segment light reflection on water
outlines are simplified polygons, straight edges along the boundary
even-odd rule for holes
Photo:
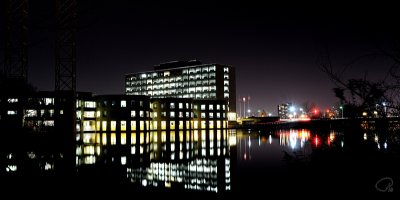
[[[381,159],[379,153],[384,153],[399,145],[398,141],[394,140],[398,136],[387,136],[374,132],[346,132],[346,138],[343,132],[331,130],[325,132],[306,129],[286,129],[270,131],[259,131],[236,129],[224,129],[222,130],[192,130],[185,132],[168,131],[141,133],[118,145],[102,146],[101,151],[93,148],[83,148],[82,154],[86,152],[95,159],[92,161],[109,165],[119,165],[125,174],[124,178],[131,184],[138,187],[198,191],[216,193],[228,191],[241,191],[241,188],[253,188],[259,180],[269,186],[273,186],[293,181],[297,184],[299,180],[321,180],[316,172],[322,170],[342,179],[346,178],[344,175],[340,176],[340,170],[349,169],[356,169],[367,166],[367,170],[375,170],[376,174],[380,175],[378,169],[384,169],[390,161]],[[44,170],[52,170],[55,165],[49,160],[42,160],[41,165]],[[28,152],[28,157],[33,160],[44,157],[34,152]],[[16,165],[11,165],[7,168],[10,172],[19,170]],[[6,158],[12,161],[16,157],[9,153]],[[363,181],[363,173],[356,181]],[[373,164],[383,161],[377,167]],[[92,164],[87,164],[79,167],[86,167]]]

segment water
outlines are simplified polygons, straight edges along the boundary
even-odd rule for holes
[[[339,194],[352,193],[378,192],[375,185],[380,180],[387,177],[395,181],[399,181],[399,144],[397,140],[380,139],[380,134],[371,132],[360,133],[352,132],[343,132],[332,130],[324,132],[311,131],[307,129],[291,129],[287,130],[279,130],[268,132],[245,130],[237,130],[237,183],[234,188],[234,192],[255,194],[256,193],[283,194],[290,192],[300,192],[313,191],[319,193],[323,192]],[[399,184],[392,187],[400,188]]]
[[[180,194],[190,195],[233,196],[237,194],[247,194],[252,195],[273,194],[284,195],[290,192],[323,192],[337,194],[375,192],[400,191],[399,140],[398,133],[384,134],[374,131],[351,131],[296,129],[267,130],[222,129],[224,130],[193,130],[185,132],[154,132],[144,133],[137,142],[127,146],[104,148],[96,160],[99,164],[83,165],[78,166],[77,174],[58,175],[54,176],[50,173],[44,173],[37,176],[10,176],[16,185],[21,185],[18,178],[24,177],[24,186],[30,187],[43,184],[43,187],[51,187],[57,191],[68,188],[74,191],[82,191],[89,196],[137,194],[143,193],[149,195],[160,194],[174,196]],[[39,165],[44,169],[57,169],[59,166],[45,164],[54,162],[49,158]],[[44,158],[29,151],[28,158]],[[68,182],[67,186],[57,187]]]

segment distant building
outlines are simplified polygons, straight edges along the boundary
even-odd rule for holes
[[[227,111],[232,113],[236,112],[236,96],[235,75],[235,71],[233,67],[219,64],[203,64],[199,61],[194,60],[190,61],[175,61],[161,64],[154,67],[154,71],[150,71],[130,74],[125,75],[126,94],[131,95],[144,95],[156,98],[187,98],[213,100],[227,100],[228,104]]]
[[[289,116],[289,113],[290,115],[289,110],[292,105],[291,103],[286,103],[278,105],[278,115],[280,119],[287,119],[291,118]]]

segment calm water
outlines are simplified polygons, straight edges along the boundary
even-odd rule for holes
[[[245,130],[236,130],[237,140],[236,150],[237,164],[237,184],[234,184],[234,192],[241,193],[245,192],[258,193],[276,193],[283,194],[288,191],[299,192],[311,191],[333,193],[354,193],[377,192],[376,183],[383,178],[377,187],[384,190],[393,182],[399,181],[399,145],[398,137],[384,137],[377,133],[371,132],[360,133],[352,132],[340,132],[332,130],[324,132],[311,131],[307,129],[291,129],[268,132]],[[391,187],[400,190],[400,183]]]
[[[269,131],[259,131],[235,129],[230,130],[212,131],[205,130],[192,132],[193,138],[185,142],[177,136],[172,136],[176,140],[150,141],[149,162],[144,162],[140,165],[128,167],[127,174],[129,183],[142,191],[180,192],[187,191],[216,194],[229,194],[246,193],[253,194],[272,193],[283,194],[288,191],[299,192],[310,191],[343,193],[350,192],[377,192],[376,184],[379,180],[384,179],[382,183],[378,183],[378,188],[386,191],[388,185],[395,181],[399,181],[399,142],[397,137],[390,137],[374,132],[342,132],[333,130],[325,131],[320,131],[305,129],[293,129]],[[390,186],[394,189],[400,188],[400,184]]]
[[[301,193],[313,191],[340,194],[348,192],[355,193],[375,192],[392,190],[400,192],[400,164],[399,141],[398,133],[390,134],[384,134],[372,131],[362,132],[329,130],[325,131],[304,129],[291,129],[268,131],[260,131],[236,129],[227,130],[194,130],[186,132],[154,132],[144,133],[137,142],[131,146],[120,148],[106,149],[107,155],[100,155],[98,159],[104,163],[97,165],[79,166],[77,178],[66,179],[48,179],[44,176],[34,177],[27,185],[35,185],[39,179],[60,190],[64,188],[56,186],[72,180],[69,188],[83,190],[88,195],[119,194],[123,196],[126,192],[134,194],[143,192],[149,194],[169,194],[174,195],[183,193],[188,194],[217,195],[254,194],[275,194],[284,195],[288,192],[297,192]]]

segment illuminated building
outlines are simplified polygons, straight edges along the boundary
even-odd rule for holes
[[[278,115],[280,118],[281,119],[287,119],[291,118],[289,116],[289,113],[290,115],[289,110],[292,105],[291,103],[286,103],[278,105]]]
[[[58,172],[65,170],[74,165],[73,160],[75,159],[74,152],[74,141],[72,136],[74,131],[72,118],[73,114],[72,94],[68,92],[48,92],[42,91],[16,95],[11,95],[1,94],[0,99],[0,126],[3,134],[0,143],[0,175],[2,172],[15,173],[36,173],[45,171],[50,173],[58,168]],[[83,93],[79,93],[77,98],[84,98],[91,94]]]
[[[145,95],[157,98],[190,98],[197,99],[220,100],[228,100],[228,105],[227,110],[230,112],[236,112],[236,97],[235,72],[233,67],[219,64],[203,64],[200,62],[195,60],[193,61],[178,61],[163,63],[154,67],[154,71],[149,71],[125,75],[126,90],[126,94],[131,95]]]

